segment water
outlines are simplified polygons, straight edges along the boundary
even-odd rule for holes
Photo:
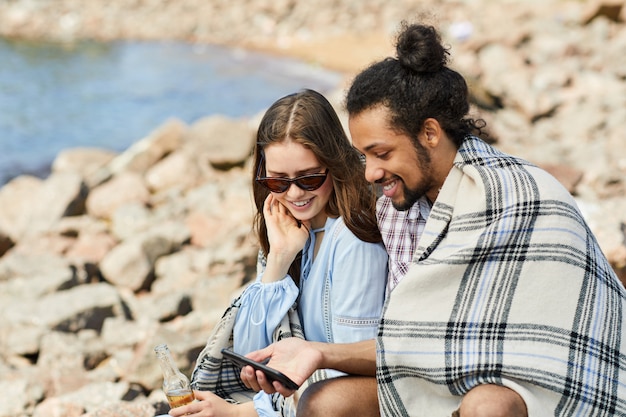
[[[326,92],[340,84],[340,74],[292,59],[272,57],[258,53],[215,46],[202,46],[179,43],[137,42],[123,42],[105,43],[83,42],[70,45],[0,40],[0,186],[17,175],[26,173],[44,177],[49,173],[50,164],[58,153],[65,148],[85,146],[122,151],[173,116],[191,124],[200,118],[217,113],[232,117],[248,117],[264,110],[279,97],[306,87]]]

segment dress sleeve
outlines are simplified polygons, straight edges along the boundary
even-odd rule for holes
[[[261,275],[259,275],[256,281],[245,289],[241,296],[241,306],[236,318],[233,333],[235,353],[245,354],[265,347],[272,343],[273,332],[283,318],[296,301],[299,291],[292,278],[288,275],[282,280],[270,283],[260,283]]]
[[[377,244],[364,242],[355,237],[346,227],[337,237],[330,264],[331,284],[330,298],[331,306],[331,322],[333,338],[335,343],[344,343],[375,338],[384,303],[386,283],[388,271],[388,257],[382,243]]]
[[[273,409],[273,407],[271,396],[263,391],[259,391],[253,398],[255,410],[256,410],[259,417],[275,417],[279,414]]]

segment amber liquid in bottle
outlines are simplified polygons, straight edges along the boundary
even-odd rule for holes
[[[195,399],[191,388],[189,379],[180,371],[173,360],[167,345],[162,344],[155,347],[155,351],[160,365],[163,372],[163,390],[165,393],[169,404],[171,408],[179,407],[190,403]]]
[[[179,407],[190,403],[194,400],[194,396],[192,390],[170,390],[172,391],[166,392],[166,396],[169,404],[171,408]]]

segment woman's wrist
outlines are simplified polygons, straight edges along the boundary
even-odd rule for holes
[[[267,261],[265,269],[261,281],[264,282],[273,282],[278,281],[282,279],[287,275],[289,268],[295,257],[287,254],[274,254],[270,253],[267,257]]]
[[[241,403],[242,404],[237,404],[233,407],[235,412],[234,417],[257,417],[258,413],[254,407],[254,402],[252,401]]]

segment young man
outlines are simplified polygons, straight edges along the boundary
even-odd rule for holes
[[[300,383],[317,368],[335,368],[354,375],[376,375],[380,413],[384,416],[442,415],[485,416],[626,415],[626,292],[605,258],[571,196],[553,177],[528,162],[504,154],[472,135],[481,125],[466,116],[469,110],[467,86],[462,76],[447,67],[447,52],[434,28],[417,25],[405,26],[397,41],[397,58],[377,62],[356,77],[347,95],[349,126],[354,146],[366,156],[366,179],[383,187],[383,200],[401,212],[410,209],[424,197],[433,204],[408,271],[388,295],[376,340],[350,344],[324,344],[285,340],[248,356],[259,361],[271,355],[271,364]],[[303,416],[336,414],[372,405],[360,400],[373,397],[373,378],[356,377],[326,383],[302,397]],[[253,388],[290,394],[279,384],[270,385],[263,375],[245,367],[241,377]],[[359,393],[339,402],[337,393]]]

